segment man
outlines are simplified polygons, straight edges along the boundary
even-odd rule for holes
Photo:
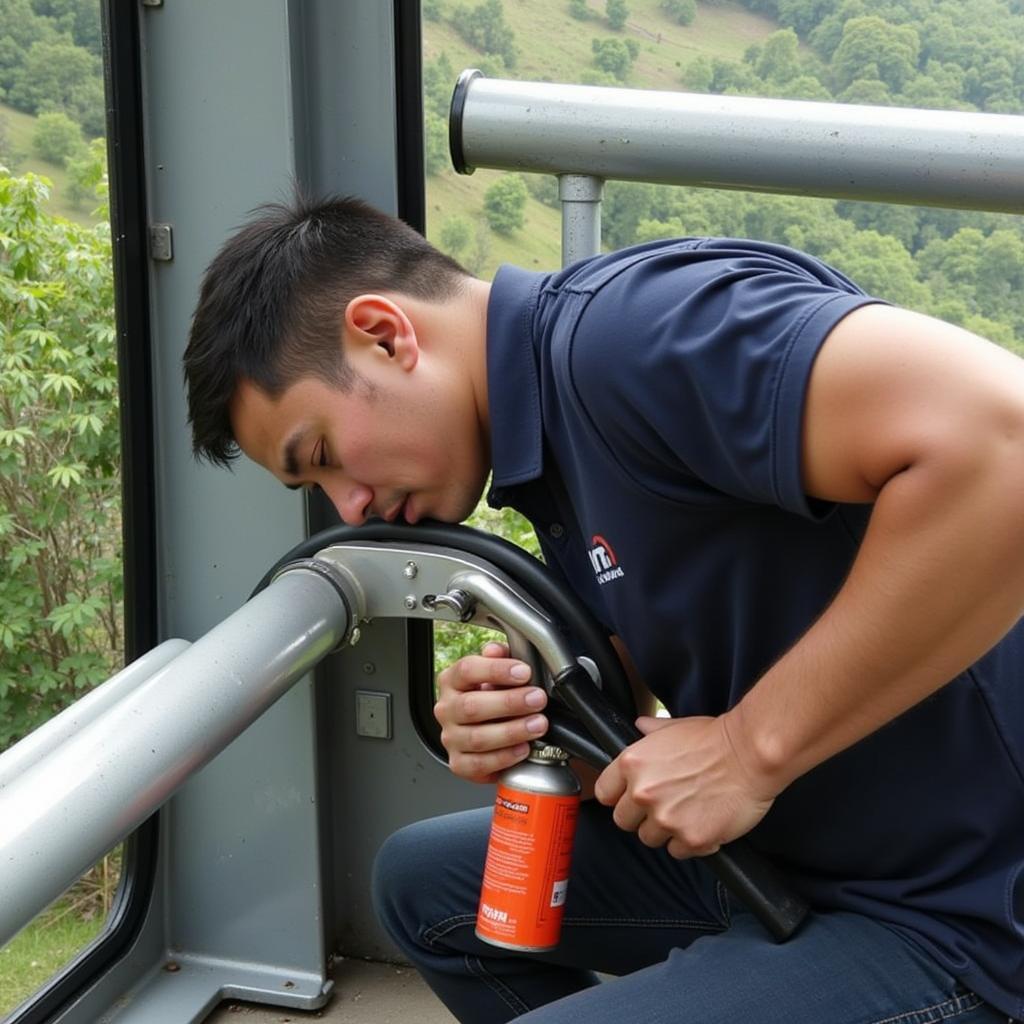
[[[412,826],[389,839],[378,859],[374,891],[388,931],[460,1020],[734,1022],[1001,1022],[1024,1015],[1024,469],[1024,362],[964,330],[870,299],[839,273],[789,248],[723,238],[650,243],[547,274],[502,267],[492,286],[471,277],[402,224],[351,200],[267,208],[225,245],[206,273],[185,361],[195,452],[223,464],[239,449],[291,487],[320,487],[347,522],[465,518],[493,469],[492,505],[513,504],[535,524],[547,558],[608,628],[672,718],[639,718],[643,737],[602,773],[582,811],[560,948],[541,957],[509,954],[480,942],[473,930],[490,811],[474,811]],[[546,726],[544,693],[506,650],[495,644],[441,672],[436,713],[455,774],[482,783],[521,759]],[[694,858],[742,835],[777,864],[815,909],[809,923],[789,942],[776,946]],[[625,975],[600,984],[594,970]]]

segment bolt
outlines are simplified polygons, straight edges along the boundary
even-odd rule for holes
[[[403,576],[408,579],[414,579],[418,573],[418,567],[415,562],[409,561],[406,564],[403,570]]]
[[[375,663],[368,661],[363,664],[362,669],[363,673],[367,675],[371,675],[375,673]]]
[[[355,646],[359,641],[361,637],[361,632],[358,627],[354,627],[351,632],[349,639],[349,646]]]
[[[418,603],[416,597],[411,595],[409,595],[404,598],[404,605],[406,609],[411,610],[415,609]]]

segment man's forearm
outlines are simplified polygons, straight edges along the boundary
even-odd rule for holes
[[[778,791],[811,768],[870,733],[940,688],[991,648],[1024,613],[1024,478],[1019,439],[1007,437],[982,453],[944,454],[894,475],[880,491],[864,541],[845,585],[816,624],[756,685],[725,718],[731,738],[748,769],[772,780]]]

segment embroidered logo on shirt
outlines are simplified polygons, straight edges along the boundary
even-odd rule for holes
[[[598,583],[603,585],[611,581],[624,576],[624,571],[619,565],[615,554],[610,544],[601,535],[594,535],[591,540],[592,547],[587,551]]]

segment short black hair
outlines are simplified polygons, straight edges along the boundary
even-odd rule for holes
[[[348,301],[361,293],[388,290],[431,301],[443,301],[456,295],[470,276],[457,262],[438,250],[408,225],[357,199],[334,196],[314,201],[297,194],[290,204],[267,204],[252,212],[249,220],[225,243],[205,271],[183,361],[194,456],[226,467],[239,453],[230,422],[229,407],[240,380],[247,379],[275,398],[303,376],[314,376],[343,389],[351,386],[355,376],[341,352],[341,326]]]

